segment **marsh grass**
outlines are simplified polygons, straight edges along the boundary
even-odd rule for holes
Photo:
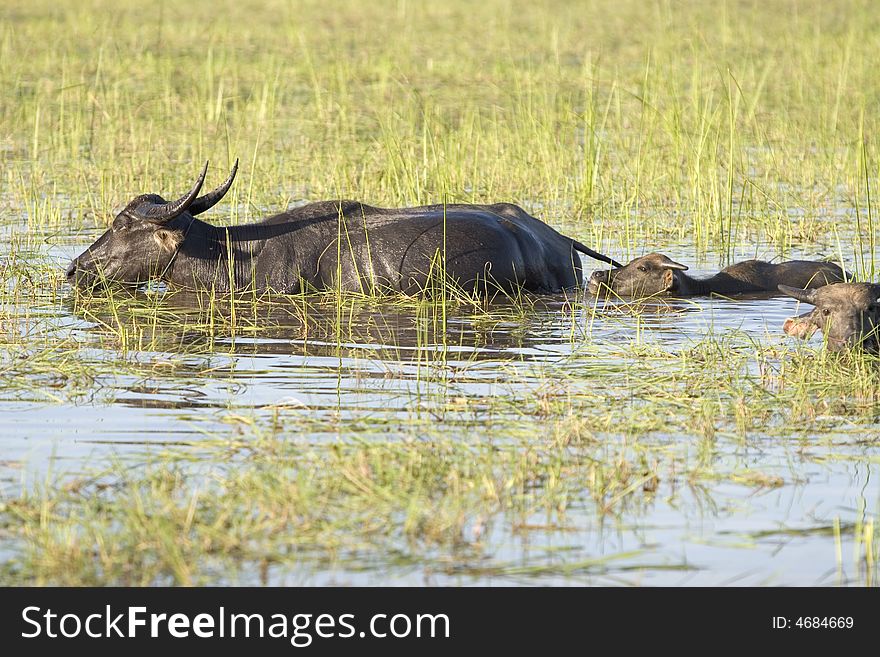
[[[248,223],[301,202],[347,197],[387,207],[450,202],[516,202],[586,244],[624,259],[657,249],[713,269],[746,257],[829,256],[864,281],[876,276],[878,155],[878,15],[871,4],[694,2],[362,3],[353,1],[164,3],[10,1],[0,11],[0,226],[6,247],[0,253],[0,403],[3,408],[115,409],[140,404],[157,412],[118,429],[122,438],[143,442],[127,453],[117,443],[89,463],[24,473],[0,498],[3,583],[78,584],[383,581],[390,576],[432,583],[511,582],[649,583],[660,572],[686,577],[721,567],[703,552],[689,561],[678,547],[698,543],[754,551],[759,570],[776,542],[820,541],[828,560],[797,582],[877,585],[877,500],[867,483],[878,464],[878,358],[863,354],[841,355],[724,325],[681,339],[669,329],[708,308],[704,302],[594,300],[578,292],[546,299],[518,293],[488,301],[454,290],[439,270],[432,293],[411,297],[320,290],[301,295],[190,293],[155,287],[81,296],[62,281],[63,261],[103,232],[116,209],[141,192],[177,197],[208,158],[211,177],[222,176],[237,156],[243,165],[231,193],[206,219],[218,224]],[[825,472],[863,489],[802,511],[796,500],[825,484]],[[716,531],[705,527],[728,518],[754,520]],[[147,423],[158,423],[157,435],[141,438]],[[83,442],[113,439],[89,432]]]
[[[254,407],[231,405],[220,411],[221,427],[207,428],[199,439],[148,453],[147,460],[111,462],[87,476],[52,475],[3,502],[0,516],[13,556],[4,563],[7,582],[125,584],[320,581],[330,572],[346,580],[360,572],[419,572],[430,582],[490,577],[513,581],[535,578],[574,578],[587,582],[631,582],[640,569],[689,572],[695,566],[673,560],[653,561],[642,547],[597,556],[564,538],[585,521],[628,525],[650,517],[657,507],[717,504],[719,485],[748,489],[754,497],[798,482],[801,463],[826,464],[830,459],[866,463],[876,461],[877,434],[863,434],[861,425],[874,426],[878,405],[878,358],[861,354],[836,355],[815,348],[794,352],[732,332],[706,337],[677,352],[643,342],[616,346],[574,338],[572,356],[543,364],[512,359],[474,380],[480,350],[454,354],[455,341],[438,337],[436,317],[419,314],[436,306],[423,299],[383,304],[379,316],[389,322],[394,310],[422,331],[362,321],[376,316],[373,299],[328,296],[240,302],[235,335],[297,337],[306,353],[336,355],[348,367],[377,359],[361,345],[388,344],[383,360],[416,362],[416,371],[403,376],[406,405],[403,414],[352,413],[342,405],[332,414],[301,404]],[[229,340],[229,312],[221,301],[209,308],[168,298],[160,311],[151,297],[138,293],[123,300],[89,297],[80,311],[92,326],[88,340],[115,357],[85,357],[70,347],[65,359],[35,350],[10,379],[44,392],[46,373],[84,371],[79,383],[68,379],[55,388],[57,402],[74,401],[108,373],[122,380],[118,393],[137,385],[171,391],[195,377],[234,377],[234,369],[217,372],[216,357],[248,358],[250,346]],[[857,523],[848,521],[836,531],[852,554],[838,559],[839,583],[876,582],[876,532],[871,510],[863,509]],[[485,344],[498,323],[540,326],[539,307],[507,314],[501,305],[490,312],[468,306],[465,313],[485,337],[460,334],[458,346]],[[497,546],[498,532],[524,549],[535,537],[556,533],[568,548],[561,555],[552,550],[513,559]],[[789,466],[773,457],[765,467],[731,456],[744,446],[769,441],[780,441]],[[775,538],[760,532],[736,538],[750,544]],[[475,381],[495,388],[491,396],[467,386]],[[596,309],[572,307],[571,318]],[[804,536],[825,536],[827,525]],[[448,319],[464,319],[458,307]],[[343,324],[333,323],[342,307]],[[112,384],[103,402],[112,401]]]
[[[648,516],[659,506],[712,502],[719,482],[749,489],[755,495],[796,483],[798,467],[766,470],[726,454],[732,445],[779,439],[795,461],[823,464],[832,459],[870,460],[877,439],[851,432],[857,419],[876,412],[876,393],[859,384],[846,391],[816,375],[815,363],[778,360],[773,353],[722,352],[710,340],[681,355],[655,354],[627,367],[627,376],[609,389],[593,390],[574,366],[565,381],[538,370],[511,370],[498,383],[511,392],[488,398],[465,397],[451,382],[446,394],[411,398],[407,415],[391,421],[363,416],[320,418],[305,408],[281,408],[269,413],[226,411],[238,432],[221,433],[133,466],[115,462],[87,478],[52,479],[3,502],[4,531],[17,550],[6,566],[10,581],[130,584],[285,581],[312,573],[413,568],[429,577],[490,576],[508,578],[535,576],[579,577],[595,582],[620,577],[644,555],[640,548],[593,559],[572,543],[569,557],[559,558],[538,549],[532,558],[509,560],[490,538],[500,529],[525,546],[532,534],[565,533],[590,517],[613,524]],[[876,582],[876,531],[870,511],[857,523],[838,528],[852,545],[853,555],[837,565],[857,582]],[[866,363],[834,358],[835,378],[854,380]],[[783,384],[793,373],[807,375],[800,385]],[[337,439],[326,442],[312,438],[329,430]],[[686,562],[649,565],[688,569]],[[761,541],[761,534],[742,539]]]
[[[718,253],[723,261],[749,253],[744,244],[760,237],[774,256],[806,243],[831,254],[840,205],[853,209],[846,219],[864,223],[855,260],[861,273],[872,273],[876,226],[870,180],[877,177],[877,116],[869,109],[878,86],[871,57],[877,37],[870,4],[854,2],[843,15],[820,3],[776,3],[771,7],[729,5],[719,14],[697,2],[608,5],[604,2],[507,5],[383,8],[377,12],[355,3],[225,3],[221,11],[210,10],[211,31],[203,32],[209,5],[179,8],[98,2],[84,9],[44,2],[7,5],[0,41],[0,82],[14,93],[0,104],[0,134],[8,135],[1,156],[14,207],[26,207],[30,228],[77,230],[104,225],[109,209],[146,190],[173,196],[195,175],[195,163],[211,158],[223,170],[238,155],[248,164],[227,205],[232,223],[252,220],[299,199],[355,197],[374,204],[398,205],[448,201],[519,201],[592,244],[636,255],[642,245],[681,240]],[[204,34],[200,40],[170,37],[171,24],[175,34]]]

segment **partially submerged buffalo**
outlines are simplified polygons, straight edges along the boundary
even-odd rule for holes
[[[781,292],[802,302],[815,306],[812,311],[786,320],[783,329],[786,334],[803,339],[809,339],[817,330],[822,332],[828,348],[834,351],[840,351],[855,347],[860,347],[871,353],[878,354],[878,328],[880,324],[880,285],[865,283],[837,283],[817,289],[801,289],[784,285],[778,286]]]
[[[477,205],[454,204],[398,209],[376,208],[354,201],[323,201],[288,210],[254,224],[219,228],[195,218],[219,202],[232,185],[237,169],[237,160],[227,180],[212,192],[198,197],[207,172],[207,165],[190,191],[172,203],[153,193],[136,197],[116,217],[111,228],[69,265],[66,277],[87,290],[105,282],[138,285],[157,278],[180,287],[221,291],[274,291],[293,294],[308,289],[334,289],[359,292],[391,291],[412,293],[424,290],[444,279],[469,291],[486,292],[519,288],[545,294],[579,286],[583,280],[579,252],[617,267],[619,263],[563,235],[513,204]]]
[[[623,267],[613,270],[594,271],[588,281],[588,289],[592,294],[612,293],[622,296],[643,297],[666,293],[678,296],[693,296],[715,294],[728,295],[747,292],[774,291],[782,284],[804,288],[817,288],[830,283],[844,280],[844,272],[834,263],[796,260],[774,264],[758,260],[749,260],[734,264],[708,278],[696,279],[684,273],[689,267],[674,261],[661,253],[653,253],[635,259]]]

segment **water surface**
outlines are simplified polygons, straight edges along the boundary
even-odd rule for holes
[[[778,347],[780,363],[801,348],[781,335],[782,322],[798,310],[795,300],[767,294],[732,298],[657,299],[640,302],[594,300],[574,293],[529,299],[526,309],[502,301],[484,309],[451,309],[444,324],[436,312],[394,302],[363,302],[342,310],[331,303],[317,304],[305,313],[294,301],[258,305],[231,330],[204,331],[205,311],[196,297],[159,290],[138,293],[111,313],[80,311],[62,283],[54,294],[36,294],[29,303],[6,302],[6,320],[43,349],[60,344],[67,366],[30,371],[15,361],[29,358],[26,342],[9,341],[2,364],[21,384],[4,386],[0,407],[0,483],[8,496],[48,477],[73,477],[119,462],[136,469],[159,454],[197,449],[200,441],[249,440],[249,426],[298,427],[289,438],[316,444],[355,440],[411,440],[423,434],[468,442],[509,442],[515,449],[543,439],[540,420],[518,422],[517,415],[539,395],[588,399],[586,412],[602,416],[602,400],[630,396],[640,359],[655,360],[651,372],[677,371],[676,358],[713,340],[734,342],[736,349]],[[357,562],[299,569],[271,568],[261,576],[271,583],[416,584],[775,584],[798,585],[864,583],[853,560],[852,527],[878,511],[876,425],[811,434],[810,426],[781,429],[769,413],[767,429],[752,427],[742,435],[721,425],[706,457],[706,435],[653,425],[642,432],[610,430],[600,437],[610,452],[636,444],[694,459],[706,458],[723,476],[690,486],[686,480],[661,482],[658,490],[614,514],[602,515],[589,502],[589,482],[574,483],[585,499],[573,499],[562,526],[537,513],[524,525],[499,515],[481,537],[487,566],[446,567],[441,559],[403,567],[381,554],[364,554]],[[86,246],[86,241],[58,240],[26,256],[36,269],[51,262],[60,272],[66,259]],[[113,338],[113,326],[139,327],[126,346]],[[767,485],[733,481],[729,473],[760,473]],[[77,382],[72,363],[81,363],[90,380]],[[634,415],[653,402],[635,399],[629,401]],[[173,319],[156,324],[145,306]],[[839,548],[833,535],[835,522],[843,529]],[[695,412],[706,389],[691,399]],[[685,246],[674,256],[689,262]]]

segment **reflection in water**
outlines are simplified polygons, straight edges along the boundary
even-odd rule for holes
[[[80,309],[69,303],[67,311],[77,314],[92,326],[88,330],[100,339],[111,328],[127,327],[132,332],[137,331],[140,343],[152,346],[155,350],[196,352],[215,349],[218,344],[249,355],[347,356],[368,350],[374,357],[407,360],[440,357],[444,354],[464,354],[473,359],[518,359],[539,353],[544,345],[571,342],[571,320],[579,310],[565,296],[530,299],[525,307],[498,301],[474,308],[458,305],[445,309],[416,301],[400,303],[348,300],[341,306],[332,302],[306,299],[276,299],[269,303],[238,300],[232,305],[228,300],[212,304],[202,296],[186,293],[169,294],[159,301],[163,318],[151,324],[142,319],[157,306],[156,299],[139,292],[118,304],[92,304]]]

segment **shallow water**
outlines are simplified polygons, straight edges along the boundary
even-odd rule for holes
[[[139,294],[139,303],[157,303],[179,320],[154,330],[144,318],[147,349],[129,348],[124,357],[130,368],[108,371],[82,387],[86,394],[64,395],[66,382],[53,383],[51,372],[28,378],[20,388],[6,386],[0,404],[0,483],[8,495],[49,475],[75,476],[118,460],[134,467],[167,450],[190,450],[201,441],[227,438],[243,425],[269,423],[280,411],[283,418],[336,418],[385,423],[384,441],[406,433],[401,427],[431,413],[434,399],[462,398],[471,410],[483,403],[518,405],[558,375],[578,371],[572,384],[594,394],[625,395],[631,362],[620,350],[635,345],[677,354],[712,336],[736,336],[739,344],[777,345],[783,354],[797,347],[781,335],[782,322],[797,311],[795,300],[770,295],[647,301],[636,312],[625,302],[594,302],[561,295],[536,299],[526,314],[499,303],[487,313],[453,313],[440,331],[436,319],[390,303],[365,305],[339,321],[332,305],[305,318],[287,303],[272,304],[243,319],[258,329],[216,336],[210,344],[193,328],[200,317],[197,303],[183,295]],[[844,530],[878,507],[876,450],[843,431],[811,446],[808,427],[795,438],[750,430],[747,439],[718,438],[712,458],[717,469],[756,470],[784,483],[766,487],[739,485],[721,477],[716,485],[667,489],[613,517],[596,514],[592,507],[575,502],[567,512],[565,528],[548,527],[542,513],[520,529],[497,517],[482,539],[492,557],[492,568],[449,567],[441,561],[401,567],[388,563],[382,555],[366,555],[359,563],[299,570],[268,569],[263,582],[309,584],[582,584],[843,584],[860,581],[853,562],[851,532],[842,532],[842,564],[837,565],[832,526],[837,519]],[[36,302],[6,309],[24,329],[46,341],[75,341],[74,359],[90,363],[113,362],[121,357],[101,323],[113,325],[114,317],[78,314],[66,291],[59,302]],[[473,415],[445,412],[438,422],[446,437],[480,441],[473,428]],[[696,436],[652,430],[639,439],[654,445],[700,446]],[[62,262],[87,244],[50,245],[30,256],[34,263]],[[329,424],[302,438],[314,443],[346,440]],[[122,304],[123,323],[137,325],[137,303]],[[824,450],[833,442],[834,459],[805,458],[804,452]],[[633,438],[611,434],[603,438],[611,443]],[[17,355],[8,353],[7,372]],[[687,262],[683,246],[675,255]]]

